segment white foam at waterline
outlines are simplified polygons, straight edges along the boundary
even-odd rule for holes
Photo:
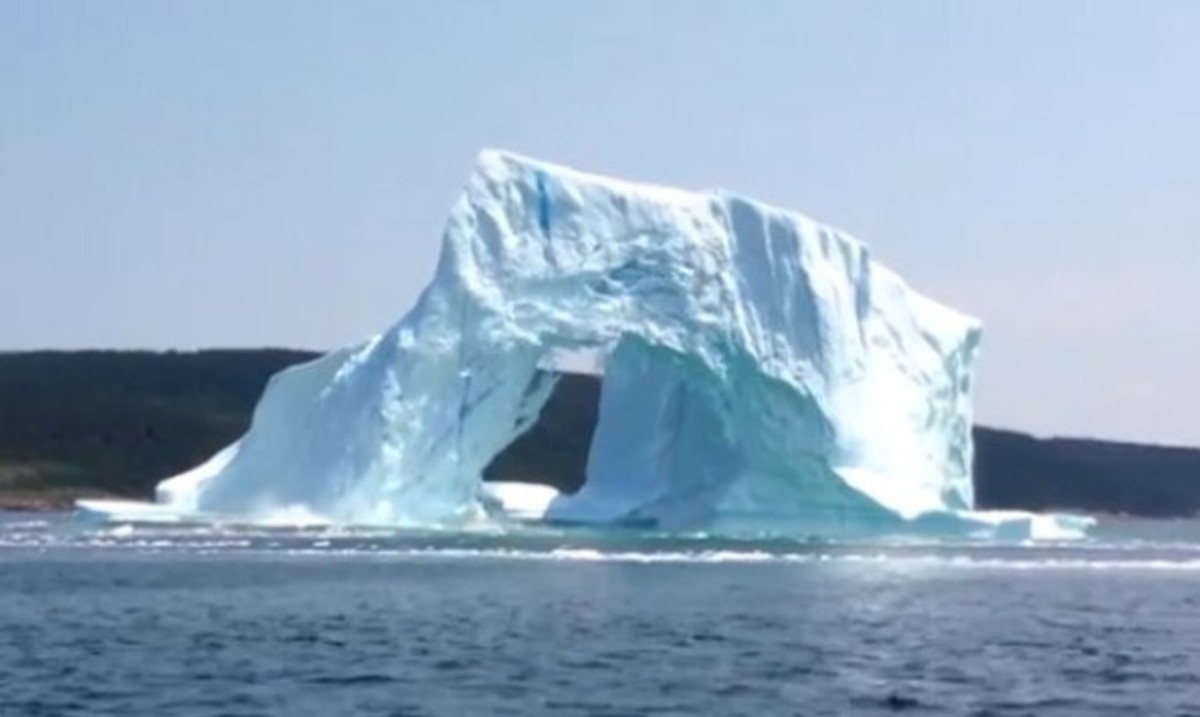
[[[279,540],[263,541],[246,538],[234,540],[182,540],[153,536],[124,539],[111,535],[75,540],[54,539],[47,541],[44,534],[39,541],[10,540],[11,536],[0,537],[0,547],[42,550],[96,549],[134,553],[308,558],[357,557],[388,560],[441,561],[515,561],[580,563],[669,564],[769,564],[790,565],[857,566],[887,574],[908,573],[915,577],[928,573],[949,570],[1131,572],[1200,572],[1200,559],[1053,557],[1024,558],[959,555],[907,555],[884,550],[871,552],[827,552],[779,553],[759,550],[667,551],[610,551],[587,547],[564,547],[548,550],[533,550],[513,548],[447,548],[435,547],[397,548],[378,543],[344,547],[320,538],[307,545],[293,546]]]

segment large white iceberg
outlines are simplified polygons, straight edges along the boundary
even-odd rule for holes
[[[513,513],[559,521],[649,525],[668,530],[779,531],[808,534],[893,530],[965,520],[972,506],[971,370],[981,331],[976,320],[924,297],[872,257],[863,243],[807,217],[722,191],[691,192],[609,179],[497,151],[485,151],[449,217],[436,274],[411,311],[386,333],[273,376],[245,436],[201,467],[161,483],[157,500],[176,511],[254,516],[295,510],[337,522],[401,525],[451,524]],[[488,490],[480,478],[489,461],[535,422],[556,378],[539,367],[552,357],[573,352],[600,355],[605,368],[599,414],[583,488],[571,496],[508,485]]]

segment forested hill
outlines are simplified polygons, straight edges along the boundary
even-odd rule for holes
[[[104,351],[0,353],[0,504],[17,505],[61,502],[81,493],[147,497],[159,479],[198,464],[242,433],[248,425],[250,413],[269,376],[284,367],[312,358],[312,353],[280,350],[216,350],[196,352],[118,352]]]
[[[93,351],[0,353],[0,506],[41,507],[60,505],[76,496],[98,494],[148,498],[158,480],[199,463],[245,430],[253,407],[270,375],[289,365],[315,357],[307,352],[264,349],[158,353]],[[980,508],[1064,509],[1157,516],[1183,516],[1200,512],[1200,450],[1073,439],[1039,439],[1020,433],[976,427],[976,485]],[[571,376],[561,381],[535,428],[495,460],[486,477],[542,480],[570,490],[580,481],[595,416],[600,384],[593,377]]]

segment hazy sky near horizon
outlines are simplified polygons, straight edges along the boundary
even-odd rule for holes
[[[1033,431],[1200,444],[1200,282],[1200,1],[837,2],[676,0],[591,2],[110,2],[9,0],[0,14],[0,350],[91,347],[338,346],[377,332],[405,312],[432,272],[444,218],[481,146],[499,146],[596,171],[692,188],[725,187],[804,212],[858,236],[923,291],[983,318],[986,328],[976,401],[979,420]]]

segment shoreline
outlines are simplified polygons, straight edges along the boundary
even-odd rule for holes
[[[128,497],[94,490],[68,490],[58,489],[46,491],[15,491],[10,493],[0,492],[0,512],[15,513],[38,513],[69,512],[74,510],[76,499],[128,499]]]

